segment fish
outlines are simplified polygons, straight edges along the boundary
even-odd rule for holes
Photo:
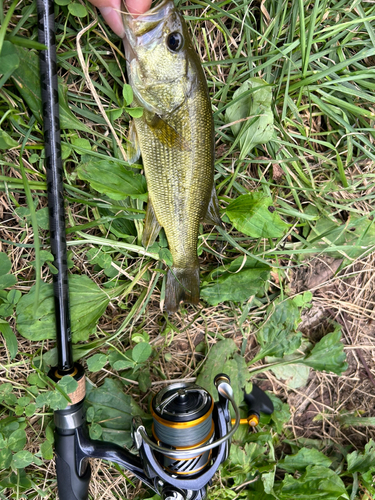
[[[128,80],[134,95],[132,106],[143,108],[143,116],[134,119],[130,126],[128,162],[136,162],[141,155],[148,188],[148,199],[142,243],[146,248],[153,243],[163,227],[174,263],[167,271],[164,308],[169,313],[177,312],[181,302],[199,304],[200,274],[197,246],[200,223],[221,224],[218,200],[214,184],[214,124],[208,87],[200,59],[194,48],[184,19],[171,0],[164,0],[144,14],[134,17],[128,14],[123,14],[125,33],[124,43]]]

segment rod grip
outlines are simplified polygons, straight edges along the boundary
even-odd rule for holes
[[[87,500],[88,496],[88,491],[91,474],[91,469],[89,463],[83,475],[79,476],[77,469],[76,458],[76,441],[75,432],[67,435],[60,433],[57,428],[55,435],[55,458],[57,477],[58,492],[59,500]]]

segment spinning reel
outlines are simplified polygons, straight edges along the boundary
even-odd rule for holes
[[[234,400],[232,388],[228,376],[221,374],[216,376],[214,381],[220,399],[215,403],[209,392],[196,384],[176,383],[168,386],[155,395],[151,403],[151,412],[153,420],[151,437],[149,436],[140,417],[133,417],[132,432],[134,444],[139,454],[133,454],[117,445],[89,439],[84,421],[83,402],[55,413],[56,437],[56,465],[58,477],[59,496],[60,500],[86,500],[90,474],[89,458],[101,458],[117,463],[130,471],[165,500],[200,500],[206,498],[207,488],[219,466],[228,457],[231,438],[242,422],[254,427],[258,422],[261,411],[270,414],[274,411],[272,402],[262,390],[255,385],[251,394],[245,395],[245,400],[249,405],[249,417],[241,420],[239,410]],[[234,409],[235,419],[230,418],[229,401]]]

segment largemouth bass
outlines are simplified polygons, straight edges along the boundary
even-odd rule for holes
[[[197,254],[197,242],[200,222],[221,224],[216,193],[214,186],[214,126],[206,79],[198,56],[193,47],[184,19],[174,6],[173,0],[165,0],[144,14],[134,18],[129,15],[123,15],[126,36],[124,40],[129,82],[134,92],[134,105],[144,107],[143,117],[134,119],[130,132],[130,138],[133,144],[133,153],[129,159],[135,162],[140,152],[142,156],[149,195],[142,242],[145,248],[153,243],[160,229],[164,228],[173,260],[173,266],[168,270],[165,297],[165,309],[169,312],[176,312],[181,301],[195,304],[199,303],[199,264]]]

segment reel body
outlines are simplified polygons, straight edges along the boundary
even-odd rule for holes
[[[177,450],[197,450],[197,455],[190,458],[175,458],[159,452],[159,461],[163,468],[170,473],[178,476],[185,475],[191,475],[199,472],[206,467],[211,458],[212,450],[200,453],[199,447],[209,444],[213,441],[215,434],[215,428],[213,417],[214,402],[212,396],[204,389],[194,384],[176,383],[160,391],[153,399],[151,405],[151,411],[153,419],[152,432],[154,440],[159,446],[168,447]]]
[[[240,422],[240,414],[233,397],[233,392],[227,376],[221,374],[214,378],[220,399],[215,403],[212,394],[196,384],[176,383],[168,386],[155,395],[151,403],[151,412],[153,420],[152,436],[148,435],[140,417],[133,417],[132,430],[133,440],[139,454],[132,453],[116,444],[93,440],[89,437],[84,418],[83,401],[55,413],[56,464],[64,481],[58,482],[59,496],[60,500],[87,500],[90,475],[89,458],[102,458],[118,464],[131,472],[165,500],[200,500],[206,498],[207,489],[220,465],[228,457],[231,438],[237,429]],[[257,387],[257,396],[248,412],[259,414],[259,404],[266,413],[272,413],[273,409],[272,403],[266,394]],[[235,422],[230,421],[229,401],[232,405],[236,415]]]

